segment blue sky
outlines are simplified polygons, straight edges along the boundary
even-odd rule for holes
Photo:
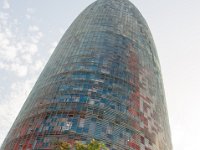
[[[87,6],[95,0],[92,0],[42,0],[0,0],[0,90],[0,142],[1,144],[26,98],[39,75],[59,40],[69,26],[82,10]],[[152,32],[159,56],[161,65],[168,107],[174,150],[199,150],[200,128],[200,108],[200,96],[199,92],[200,78],[200,8],[200,0],[158,0],[131,0],[139,9],[147,21]]]

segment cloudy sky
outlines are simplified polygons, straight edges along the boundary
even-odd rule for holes
[[[0,144],[1,144],[32,87],[39,75],[59,40],[65,31],[80,12],[95,0],[17,0],[0,0],[0,90]],[[139,9],[147,21],[152,32],[157,48],[161,64],[168,107],[174,150],[195,150],[199,149],[200,130],[200,96],[199,92],[200,78],[200,11],[200,0],[195,0],[131,0]]]

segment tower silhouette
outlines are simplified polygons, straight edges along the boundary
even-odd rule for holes
[[[27,99],[2,145],[1,150],[53,149],[52,141],[59,140],[63,140],[73,144],[76,140],[86,143],[92,139],[96,139],[104,142],[111,150],[172,150],[170,132],[164,92],[159,62],[154,42],[147,24],[145,20],[135,6],[127,0],[97,0],[83,11],[72,24],[61,39],[37,81]]]

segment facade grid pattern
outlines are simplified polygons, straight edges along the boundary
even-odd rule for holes
[[[5,150],[52,149],[52,141],[58,140],[65,140],[72,144],[76,141],[87,142],[94,138],[105,142],[108,147],[113,150],[172,150],[167,112],[165,99],[159,62],[154,42],[147,24],[137,8],[127,0],[97,0],[83,11],[72,24],[63,36],[44,69],[31,92],[5,140],[1,148]]]

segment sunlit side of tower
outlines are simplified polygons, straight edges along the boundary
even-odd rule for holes
[[[135,6],[127,0],[97,0],[83,11],[72,24],[63,36],[36,83],[26,101],[5,140],[1,148],[3,150],[53,149],[52,141],[61,140],[67,141],[72,144],[76,141],[88,142],[93,138],[104,142],[111,150],[172,150],[170,134],[166,105],[159,62],[154,42],[147,24],[142,16]]]

